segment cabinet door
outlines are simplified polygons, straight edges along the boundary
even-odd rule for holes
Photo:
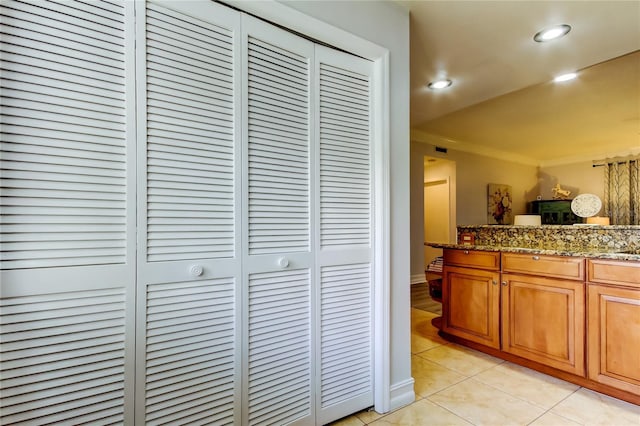
[[[495,272],[468,268],[450,267],[445,267],[443,277],[443,331],[469,340],[496,348],[500,348],[499,323],[499,305],[500,299],[499,273]]]
[[[611,287],[596,285],[588,285],[588,377],[592,380],[640,395],[640,291],[631,289]]]
[[[502,305],[502,350],[565,371],[584,376],[584,282],[511,274],[503,274]]]

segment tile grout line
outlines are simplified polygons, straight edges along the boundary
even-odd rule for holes
[[[582,389],[582,387],[578,387],[578,388],[556,403],[543,413],[537,418],[530,422],[529,425],[536,421],[539,418],[547,414],[553,414],[563,418],[574,423],[578,424],[582,424],[581,422],[579,423],[572,419],[570,419],[560,414],[556,413],[551,413],[551,410],[572,396],[580,390]]]

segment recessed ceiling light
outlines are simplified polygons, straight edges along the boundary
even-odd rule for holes
[[[568,73],[561,75],[558,76],[554,78],[554,82],[563,82],[571,80],[576,78],[577,77],[577,73],[573,72],[572,73]]]
[[[452,82],[451,80],[447,79],[441,79],[443,80],[439,80],[431,82],[428,85],[429,88],[434,90],[438,89],[442,89],[451,86]]]
[[[553,27],[542,30],[535,34],[534,40],[538,42],[544,42],[559,38],[567,34],[571,29],[570,25],[563,24],[559,25]]]

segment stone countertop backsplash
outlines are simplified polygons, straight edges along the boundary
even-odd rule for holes
[[[597,258],[640,261],[640,226],[632,225],[599,226],[567,225],[519,226],[507,225],[463,225],[457,227],[459,239],[462,234],[473,235],[474,245],[430,243],[424,243],[433,247],[444,248],[469,249],[491,251],[518,252],[540,254],[575,256]]]

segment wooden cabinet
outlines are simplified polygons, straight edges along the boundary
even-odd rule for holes
[[[503,286],[501,296],[502,318],[502,350],[512,354],[581,376],[585,375],[584,354],[584,282],[565,280],[532,275],[502,274]]]
[[[454,249],[444,249],[442,334],[452,340],[499,357],[628,401],[636,404],[640,404],[640,262],[571,257]]]
[[[585,376],[584,335],[585,324],[584,313],[584,258],[502,253],[502,288],[501,297],[502,319],[502,350],[558,369],[582,376]]]
[[[502,271],[505,273],[517,273],[539,275],[550,277],[584,281],[585,274],[584,259],[580,257],[537,255],[514,253],[502,253]]]
[[[588,347],[587,351],[588,369],[588,378],[599,383],[640,395],[640,262],[632,262],[601,260],[588,260],[587,331]]]
[[[484,252],[465,250],[444,250],[443,293],[443,315],[442,326],[444,332],[478,343],[499,349],[500,345],[499,314],[500,293],[499,278],[499,252]],[[451,266],[454,265],[465,265],[465,263],[473,267]]]

